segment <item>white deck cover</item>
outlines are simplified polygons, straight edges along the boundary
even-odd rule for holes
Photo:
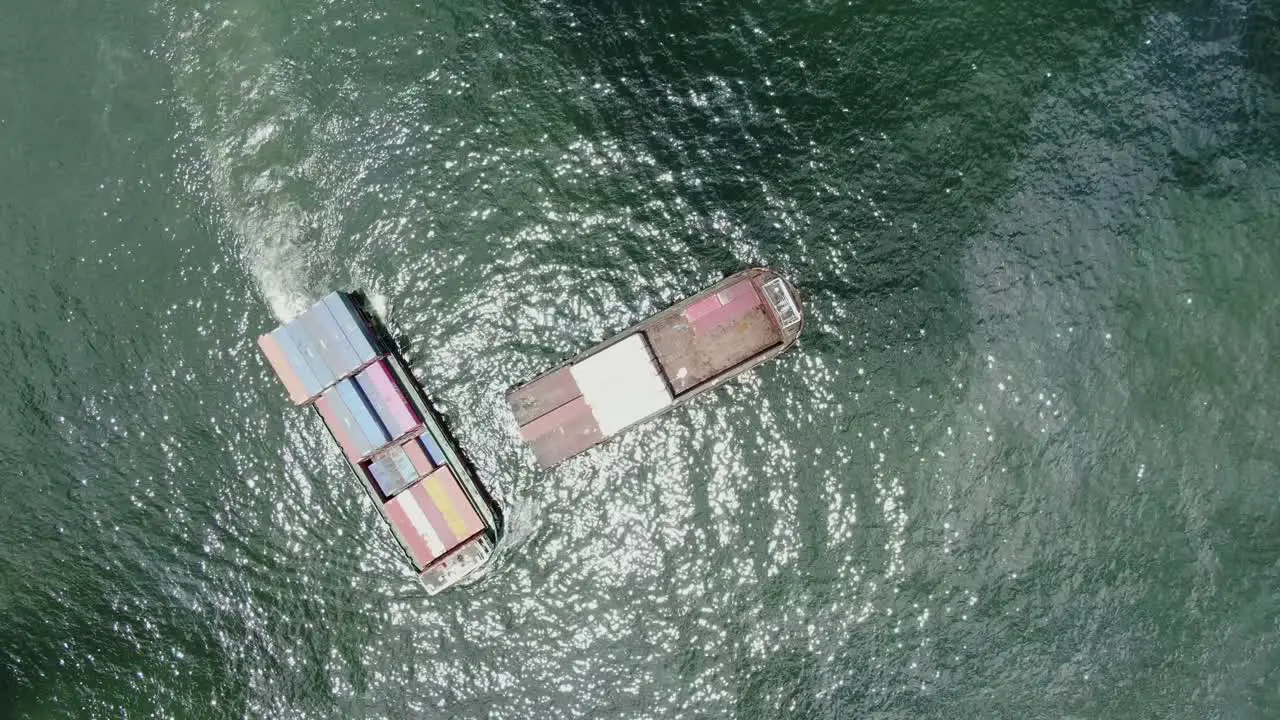
[[[666,384],[642,334],[637,332],[572,366],[571,372],[586,402],[593,412],[603,436],[608,437],[656,412],[668,407],[672,402],[672,397]]]

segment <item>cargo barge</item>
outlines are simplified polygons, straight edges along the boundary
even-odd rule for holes
[[[497,539],[499,518],[491,501],[385,332],[355,295],[334,291],[310,307],[299,317],[258,338],[258,345],[295,405],[311,407],[318,414],[349,465],[406,554],[426,591],[432,596],[470,576],[491,558]]]
[[[805,323],[798,295],[790,283],[771,269],[753,268],[738,273],[608,339],[588,351],[510,391],[506,397],[524,441],[531,446],[541,468],[550,468],[617,435],[621,431],[665,413],[794,346]]]

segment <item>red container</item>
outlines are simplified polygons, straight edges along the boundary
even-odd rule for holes
[[[523,425],[546,413],[582,395],[568,366],[559,370],[543,376],[533,381],[520,390],[509,402],[518,424]]]
[[[421,445],[416,438],[408,441],[402,446],[416,471],[421,475],[425,475],[434,469],[434,465],[428,458],[422,445]]]
[[[520,429],[522,435],[532,447],[539,461],[545,467],[549,467],[599,442],[604,437],[596,419],[584,398],[578,398]]]

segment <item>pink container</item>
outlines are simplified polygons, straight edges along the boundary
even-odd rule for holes
[[[691,322],[695,322],[700,318],[720,308],[722,304],[721,300],[716,295],[712,295],[695,302],[684,310],[684,315],[687,321]]]
[[[257,339],[261,350],[277,376],[284,385],[292,401],[297,405],[305,404],[309,397],[305,387],[290,365],[287,358],[274,337],[269,334],[264,334]]]
[[[327,396],[322,396],[316,399],[315,405],[322,418],[333,434],[347,457],[355,461],[361,460],[361,455],[359,450],[352,442],[343,426],[339,412],[333,407],[331,398]]]
[[[407,546],[417,565],[423,567],[447,553],[472,534],[466,532],[473,524],[465,511],[471,506],[457,507],[448,486],[457,487],[456,481],[446,467],[442,468],[430,477],[422,480],[392,498],[385,506],[389,520]],[[455,532],[454,525],[462,534]]]
[[[434,466],[428,458],[421,444],[415,439],[411,439],[402,445],[405,452],[417,472],[421,475],[431,472]]]
[[[484,523],[465,494],[450,468],[444,465],[418,483],[450,527],[456,543],[467,539],[485,529]]]
[[[727,305],[740,297],[744,295],[754,295],[755,291],[754,284],[749,278],[738,282],[718,292],[716,296],[720,298],[721,304]]]
[[[750,313],[761,305],[760,296],[753,291],[749,293],[743,293],[718,309],[703,316],[692,322],[695,332],[705,332],[721,325],[730,323]]]
[[[383,421],[393,437],[398,437],[417,427],[420,423],[384,360],[378,360],[357,375],[357,382],[370,398],[371,403],[375,404]]]

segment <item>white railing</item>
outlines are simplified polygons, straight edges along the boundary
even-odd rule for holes
[[[428,568],[420,576],[420,580],[430,595],[434,595],[446,589],[469,575],[484,564],[492,553],[493,545],[487,536],[480,536],[456,551],[444,561]]]
[[[781,278],[776,278],[763,284],[762,289],[766,298],[776,313],[783,328],[788,328],[800,322],[801,318],[799,311],[794,301]]]

